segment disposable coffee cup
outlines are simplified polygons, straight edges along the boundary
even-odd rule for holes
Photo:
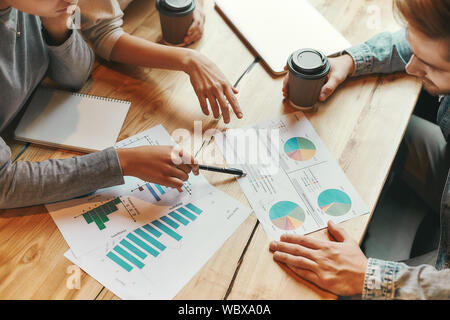
[[[175,45],[179,45],[184,43],[184,39],[188,30],[193,22],[193,13],[196,7],[195,0],[156,0],[156,7],[159,12],[162,32],[164,41],[167,43]]]
[[[330,70],[330,63],[327,57],[322,53],[320,51],[308,48],[299,50],[291,54],[288,60],[288,68],[289,72],[288,79],[288,98],[292,106],[303,111],[316,111],[315,106],[319,99],[320,93],[323,86],[327,81],[327,77]]]

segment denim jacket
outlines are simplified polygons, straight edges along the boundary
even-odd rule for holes
[[[448,176],[445,189],[442,196],[440,213],[441,233],[437,261],[435,266],[423,265],[416,267],[411,267],[403,263],[370,258],[366,269],[365,280],[362,296],[363,299],[450,299],[450,231],[450,176]],[[354,59],[356,66],[354,76],[365,75],[375,73],[390,73],[405,71],[405,67],[413,54],[407,40],[405,30],[401,30],[395,33],[382,33],[375,36],[366,42],[346,50]],[[450,133],[450,96],[444,96],[441,100],[437,118],[437,123],[440,127],[447,141]]]

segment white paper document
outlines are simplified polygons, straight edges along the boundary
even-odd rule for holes
[[[126,177],[124,185],[100,190],[87,196],[46,206],[70,248],[65,256],[80,267],[119,297],[125,299],[172,299],[195,274],[222,245],[251,213],[251,209],[212,186],[202,175],[196,176],[191,174],[181,191],[146,182],[132,177]],[[158,126],[120,142],[115,146],[120,148],[147,145],[174,145],[171,137],[162,126]]]
[[[169,188],[146,182],[134,177],[125,177],[125,184],[100,190],[88,196],[73,200],[46,205],[49,212],[74,254],[78,256],[86,253],[110,240],[122,237],[125,233],[141,225],[150,219],[167,214],[173,207],[188,203],[194,198],[200,198],[211,187],[204,177],[191,174],[189,179],[184,185],[181,192],[173,188]],[[116,144],[117,148],[133,147],[147,145],[174,145],[172,138],[162,126],[157,126]]]
[[[302,112],[296,112],[279,118],[235,131],[230,130],[214,138],[229,165],[241,169],[248,174],[239,180],[240,185],[268,236],[272,240],[278,240],[283,233],[306,234],[326,227],[329,220],[338,223],[370,212],[367,207]]]
[[[252,211],[248,207],[215,188],[211,187],[209,191],[205,196],[186,205],[174,208],[170,213],[124,235],[120,238],[79,257],[75,257],[70,251],[66,252],[65,256],[119,297],[123,299],[172,299],[190,280],[225,242],[249,215]]]

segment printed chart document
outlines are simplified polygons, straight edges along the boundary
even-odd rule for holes
[[[285,116],[236,131],[230,130],[214,138],[229,165],[244,170],[248,176],[239,179],[240,185],[268,236],[272,240],[278,240],[283,233],[306,234],[326,227],[329,220],[338,223],[368,213],[369,210],[302,112],[296,112]]]
[[[122,299],[172,299],[189,281],[225,242],[248,216],[252,212],[249,208],[231,197],[215,188],[211,187],[208,193],[203,197],[183,206],[176,207],[166,215],[152,221],[124,235],[116,241],[109,243],[82,256],[76,257],[69,251],[64,255]]]
[[[204,177],[191,174],[189,179],[184,185],[181,193],[176,189],[164,187],[156,184],[149,183],[133,177],[125,177],[125,184],[100,190],[88,196],[73,200],[46,205],[53,219],[75,255],[81,255],[88,252],[109,240],[113,240],[120,237],[127,232],[139,226],[150,219],[165,215],[173,207],[188,203],[193,198],[199,198],[211,187]],[[157,126],[118,143],[115,147],[122,148],[149,145],[174,145],[172,138],[162,126]]]
[[[172,299],[179,291],[223,244],[249,215],[251,209],[209,184],[203,176],[195,176],[191,174],[189,181],[185,183],[181,191],[146,182],[136,178],[127,177],[124,185],[103,189],[84,197],[46,206],[71,249],[64,255],[122,299]],[[130,147],[144,145],[174,145],[173,140],[162,126],[158,126],[118,143],[117,147]]]

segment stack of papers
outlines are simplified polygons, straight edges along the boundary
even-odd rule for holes
[[[192,175],[180,191],[126,176],[124,185],[103,189],[85,197],[46,206],[70,248],[65,256],[122,299],[172,299],[189,281],[234,232],[238,227],[251,213],[251,209],[210,185],[204,177]],[[123,148],[147,145],[174,145],[171,137],[161,125],[117,143],[116,148]]]

